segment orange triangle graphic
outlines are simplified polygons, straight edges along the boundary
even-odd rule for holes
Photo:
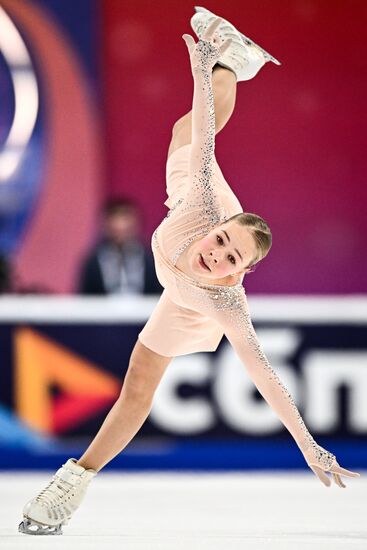
[[[63,346],[40,334],[33,330],[27,328],[17,329],[15,336],[15,354],[16,358],[15,381],[15,397],[17,413],[20,418],[32,427],[46,433],[60,433],[74,427],[87,418],[93,416],[117,398],[121,389],[122,382],[116,377],[102,370],[89,361],[77,355]],[[62,395],[53,398],[51,391],[51,385],[56,386],[62,390]]]

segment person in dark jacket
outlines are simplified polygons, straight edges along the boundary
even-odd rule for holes
[[[121,197],[108,199],[103,208],[103,224],[101,238],[83,260],[80,268],[78,284],[78,293],[86,295],[127,294],[160,294],[163,289],[158,280],[155,271],[153,255],[140,239],[140,212],[135,202],[128,198]]]

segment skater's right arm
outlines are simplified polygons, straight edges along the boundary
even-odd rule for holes
[[[202,38],[196,44],[191,35],[184,34],[183,37],[189,49],[191,66],[194,83],[194,88],[192,110],[192,137],[189,161],[189,176],[191,184],[191,189],[196,199],[200,201],[204,207],[213,208],[213,197],[212,178],[214,163],[215,131],[215,119],[214,102],[212,86],[212,69],[221,55],[230,45],[231,40],[226,40],[219,48],[215,43],[216,39],[214,34],[222,19],[217,18],[205,31]]]

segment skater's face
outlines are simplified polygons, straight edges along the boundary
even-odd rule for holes
[[[230,278],[235,275],[239,276],[247,271],[248,264],[256,257],[257,253],[255,241],[248,228],[240,225],[235,222],[228,222],[230,223],[218,226],[212,230],[204,237],[196,242],[192,250],[191,265],[192,270],[198,275],[210,279],[215,279]],[[203,259],[207,267],[206,269],[200,261]]]

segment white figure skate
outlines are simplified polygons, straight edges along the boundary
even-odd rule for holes
[[[266,62],[271,61],[278,65],[282,64],[281,63],[249,38],[240,32],[229,22],[221,17],[222,21],[217,30],[218,35],[222,42],[229,38],[233,39],[231,44],[218,60],[218,64],[231,70],[234,72],[238,81],[248,80],[254,77],[261,68]],[[199,39],[210,23],[218,16],[211,12],[205,8],[196,6],[195,8],[196,12],[191,19],[191,26]]]
[[[67,524],[72,515],[79,506],[85,494],[88,485],[91,480],[98,472],[92,469],[86,469],[77,463],[76,458],[70,458],[63,466],[59,468],[47,486],[34,498],[27,502],[23,509],[23,521],[19,524],[18,531],[25,534],[40,535],[62,535],[62,525]]]

